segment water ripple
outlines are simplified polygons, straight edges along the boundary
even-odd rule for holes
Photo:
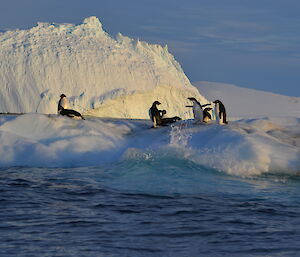
[[[298,243],[300,236],[300,219],[299,182],[295,181],[285,184],[272,181],[265,181],[269,178],[255,179],[240,179],[197,167],[186,169],[185,163],[180,161],[177,171],[166,171],[170,165],[151,166],[156,170],[138,171],[137,166],[119,164],[111,167],[91,167],[72,169],[54,169],[12,168],[0,171],[0,256],[113,256],[170,256],[174,257],[191,256],[296,256],[299,251]],[[127,171],[128,166],[133,170]],[[151,187],[146,186],[151,182]]]

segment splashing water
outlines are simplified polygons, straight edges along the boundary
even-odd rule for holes
[[[171,126],[170,139],[170,145],[174,146],[181,147],[185,148],[188,144],[188,140],[191,138],[191,134],[187,132],[186,127],[187,129],[188,123],[187,121],[184,121],[178,124],[175,124]]]

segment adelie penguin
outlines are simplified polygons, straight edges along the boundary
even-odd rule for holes
[[[203,122],[208,123],[212,120],[212,115],[211,117],[210,111],[213,109],[209,107],[207,109],[206,107],[203,111]]]
[[[214,103],[215,103],[215,107],[216,119],[219,124],[228,124],[226,117],[227,115],[226,116],[226,111],[225,107],[221,101],[219,100],[215,100]]]
[[[74,110],[70,109],[65,109],[63,108],[60,112],[59,114],[65,116],[67,116],[71,118],[80,118],[84,120],[86,119],[78,112]]]
[[[58,114],[62,115],[63,116],[67,116],[71,118],[80,118],[84,120],[86,119],[78,112],[74,110],[70,109],[66,109],[68,106],[68,101],[66,97],[66,95],[62,94],[61,93],[60,98],[58,105]]]
[[[157,104],[158,105],[162,104],[158,101],[154,101],[150,109],[149,110],[149,114],[150,118],[152,121],[154,125],[152,126],[156,127],[160,122],[161,124],[161,119],[162,111],[157,108]]]
[[[165,126],[168,124],[173,123],[177,121],[181,120],[181,118],[177,116],[170,118],[165,118],[162,116],[166,114],[166,111],[164,110],[159,110],[156,106],[162,104],[158,101],[154,101],[150,109],[149,110],[149,115],[151,119],[153,122],[153,126],[154,128],[158,126]]]
[[[187,106],[185,107],[190,107],[192,108],[195,122],[198,123],[207,122],[208,120],[208,113],[210,117],[210,114],[207,112],[210,110],[206,110],[205,115],[205,121],[204,120],[204,116],[203,107],[210,105],[210,104],[201,105],[199,101],[197,101],[194,97],[190,97],[186,99],[190,99],[188,100],[192,101],[193,105],[191,106]],[[211,117],[210,118],[211,120]]]
[[[60,114],[61,110],[64,109],[68,109],[68,100],[65,94],[61,94],[60,97],[60,99],[58,103],[58,114]]]

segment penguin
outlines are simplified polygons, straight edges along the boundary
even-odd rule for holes
[[[161,125],[162,121],[161,123],[161,112],[163,111],[158,110],[157,105],[158,105],[162,104],[158,101],[154,101],[150,109],[149,110],[149,115],[151,119],[152,120],[154,125],[152,126],[157,127],[157,125]]]
[[[167,118],[165,116],[167,112],[165,111],[167,110],[162,110],[161,112],[161,116],[162,120],[163,118]]]
[[[80,118],[84,120],[86,119],[78,112],[74,110],[70,109],[65,109],[62,107],[61,111],[58,113],[63,116],[67,116],[71,118]]]
[[[212,120],[212,117],[210,113],[209,112],[213,109],[209,107],[207,109],[206,107],[203,111],[203,122],[208,123]]]
[[[67,98],[65,94],[61,94],[60,97],[60,99],[58,103],[58,114],[60,114],[60,111],[63,109],[67,109],[68,107],[68,102]]]
[[[162,117],[166,114],[166,110],[159,110],[156,106],[162,104],[158,101],[154,101],[149,111],[149,115],[154,124],[153,126],[154,128],[158,126],[166,126],[171,123],[181,120],[181,118],[177,116],[170,118],[166,118]]]
[[[217,122],[220,124],[228,124],[226,117],[227,115],[226,116],[226,111],[225,107],[221,101],[220,100],[216,100],[214,101],[215,105],[215,110]]]
[[[165,117],[166,113],[167,113],[166,110],[162,110],[161,112],[161,116],[162,124],[165,125],[171,123],[173,123],[177,121],[181,120],[181,118],[177,116],[172,117],[168,118],[170,117]]]
[[[194,120],[198,123],[203,122],[203,110],[201,105],[200,102],[199,102],[193,97],[188,97],[190,98],[186,98],[193,102],[193,105],[191,106],[185,106],[188,107],[192,107],[193,109]]]

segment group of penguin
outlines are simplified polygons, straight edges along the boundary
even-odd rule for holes
[[[190,96],[189,100],[193,102],[193,106],[185,106],[188,107],[192,107],[193,109],[194,118],[196,122],[202,122],[202,121],[206,123],[213,119],[212,118],[210,112],[214,108],[208,107],[205,106],[209,106],[212,104],[208,104],[202,105],[195,98],[191,97]],[[220,100],[216,100],[212,102],[215,104],[215,109],[216,119],[219,124],[228,124],[227,119],[226,110],[224,105]],[[206,107],[206,108],[203,109],[203,107]]]
[[[157,106],[161,104],[159,101],[154,101],[149,111],[149,115],[153,123],[153,127],[161,126],[165,126],[171,123],[181,120],[181,118],[177,116],[171,117],[165,117],[167,111],[163,110],[159,110]],[[203,123],[201,122],[207,123],[212,119],[211,112],[213,108],[209,107],[206,107],[212,105],[210,104],[201,105],[199,101],[193,97],[187,98],[194,104],[185,106],[192,108],[195,122],[198,123]],[[58,103],[58,114],[72,118],[78,118],[85,119],[79,112],[71,109],[67,109],[68,107],[68,101],[65,94],[61,94],[60,99]],[[216,100],[213,102],[215,105],[215,109],[216,119],[219,124],[227,124],[226,113],[225,107],[220,100]]]
[[[211,119],[212,121],[211,111],[214,109],[210,107],[205,107],[207,106],[211,106],[210,102],[209,104],[201,105],[199,101],[193,97],[189,97],[188,100],[189,100],[194,104],[192,105],[187,105],[186,107],[192,108],[194,117],[195,123],[202,123],[202,122],[206,123],[210,122]],[[167,113],[166,112],[165,110],[159,110],[157,106],[161,104],[159,101],[154,101],[149,111],[149,115],[151,119],[153,122],[153,127],[161,126],[165,126],[171,123],[173,123],[179,120],[181,120],[181,118],[177,116],[170,118],[166,118],[163,116]],[[220,100],[216,100],[213,102],[215,105],[215,111],[216,119],[219,124],[228,124],[226,116],[226,110],[224,105]]]

